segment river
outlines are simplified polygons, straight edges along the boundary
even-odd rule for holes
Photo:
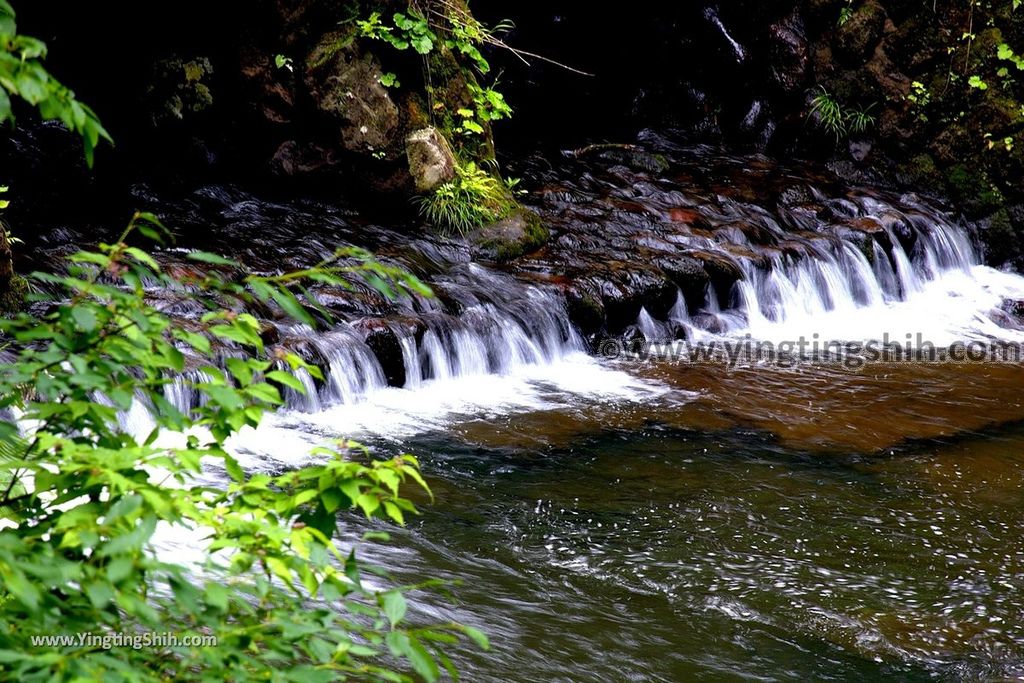
[[[353,218],[309,205],[271,207],[224,189],[204,190],[191,205],[217,200],[219,221],[238,230],[253,230],[253,216],[271,216],[278,232],[256,232],[239,257],[257,263],[282,252],[282,233],[303,248],[283,250],[308,261],[354,234],[423,276],[440,296],[383,307],[340,297],[343,321],[327,332],[278,323],[282,342],[326,367],[329,379],[232,444],[246,468],[278,472],[305,460],[309,448],[331,437],[356,438],[385,455],[405,451],[417,454],[437,498],[387,545],[364,543],[358,552],[403,580],[450,578],[454,601],[436,593],[417,594],[416,619],[457,619],[486,631],[494,651],[459,654],[466,680],[532,682],[742,680],[987,680],[1024,677],[1023,595],[1024,415],[1021,362],[941,362],[895,356],[869,359],[861,348],[814,359],[791,352],[733,363],[653,354],[646,342],[787,342],[799,339],[925,341],[940,348],[971,340],[981,350],[1024,341],[1015,305],[1024,298],[1024,278],[983,266],[968,228],[929,201],[781,171],[762,158],[691,158],[678,150],[670,171],[636,171],[619,163],[543,174],[531,193],[556,231],[552,245],[509,266],[478,263],[458,241],[396,239]],[[653,285],[634,301],[610,285],[644,281],[628,264],[650,262],[650,252],[699,260],[705,279],[677,281],[666,297]],[[611,336],[588,333],[571,301],[593,285],[605,304]],[[370,338],[383,328],[394,341],[390,360]],[[195,399],[183,383],[168,396],[184,409]],[[780,185],[804,188],[788,202]],[[311,239],[303,224],[328,225]]]

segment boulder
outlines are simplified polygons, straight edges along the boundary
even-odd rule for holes
[[[782,20],[770,26],[769,31],[772,61],[771,66],[773,80],[787,93],[795,92],[800,89],[806,80],[809,57],[809,49],[803,20],[799,12],[794,12]]]
[[[406,138],[406,152],[410,173],[414,180],[417,191],[421,193],[431,192],[455,177],[457,162],[450,145],[445,137],[432,126],[414,132]]]
[[[305,69],[305,82],[311,98],[323,116],[338,125],[338,140],[341,146],[348,151],[361,154],[381,153],[392,158],[398,154],[395,143],[395,137],[400,125],[399,109],[380,80],[383,74],[379,61],[373,54],[361,52],[352,32],[333,31],[323,36],[307,57]]]
[[[550,236],[547,228],[537,215],[527,209],[520,209],[503,219],[478,229],[469,235],[477,255],[487,259],[503,261],[513,259],[535,250],[547,242]]]

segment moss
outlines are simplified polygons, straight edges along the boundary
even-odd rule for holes
[[[1009,213],[1006,209],[1000,209],[986,220],[981,231],[981,237],[986,249],[986,259],[988,263],[998,267],[1019,257],[1019,238],[1013,226]]]
[[[499,260],[510,260],[531,252],[546,244],[550,237],[550,233],[547,227],[539,216],[531,211],[524,209],[518,209],[516,213],[520,216],[525,226],[521,237],[515,241],[506,241],[497,248],[497,255]]]
[[[28,289],[27,281],[23,278],[19,276],[14,276],[10,281],[6,289],[0,293],[0,316],[10,316],[23,310]]]
[[[949,168],[946,173],[947,186],[950,193],[958,203],[962,204],[973,216],[981,216],[990,214],[999,210],[1004,204],[1004,198],[1001,192],[988,181],[983,172],[968,167],[961,164]]]
[[[922,153],[912,157],[901,165],[900,171],[907,181],[916,185],[929,185],[942,182],[942,176],[934,159],[930,154]]]
[[[486,257],[501,261],[507,261],[531,252],[546,244],[550,237],[549,230],[538,215],[514,203],[509,215],[498,221],[477,230],[471,235],[471,239],[481,253]]]
[[[356,37],[354,26],[346,29],[332,32],[324,36],[307,58],[306,65],[311,70],[317,70],[329,62],[337,54],[353,45]]]

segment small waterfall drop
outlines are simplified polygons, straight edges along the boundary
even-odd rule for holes
[[[831,201],[833,212],[861,227],[857,230],[824,230],[821,221],[789,216],[794,223],[802,221],[800,234],[787,234],[759,208],[730,202],[720,211],[730,222],[716,231],[717,241],[697,236],[693,244],[731,262],[740,274],[725,298],[720,285],[708,284],[703,306],[694,314],[669,313],[668,320],[680,324],[688,340],[748,334],[757,339],[790,339],[817,334],[824,339],[858,341],[919,332],[936,345],[964,338],[1006,338],[1015,332],[998,327],[989,312],[999,308],[1003,300],[1024,295],[1024,278],[982,266],[965,229],[940,213],[911,201],[901,208],[875,197],[854,195]],[[754,246],[736,219],[763,224],[778,246]],[[662,325],[642,310],[636,325],[648,337]],[[729,299],[729,307],[719,305]]]

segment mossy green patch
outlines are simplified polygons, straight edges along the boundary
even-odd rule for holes
[[[28,289],[27,281],[23,278],[16,275],[10,281],[5,289],[0,292],[0,315],[5,317],[13,315],[23,310]]]

